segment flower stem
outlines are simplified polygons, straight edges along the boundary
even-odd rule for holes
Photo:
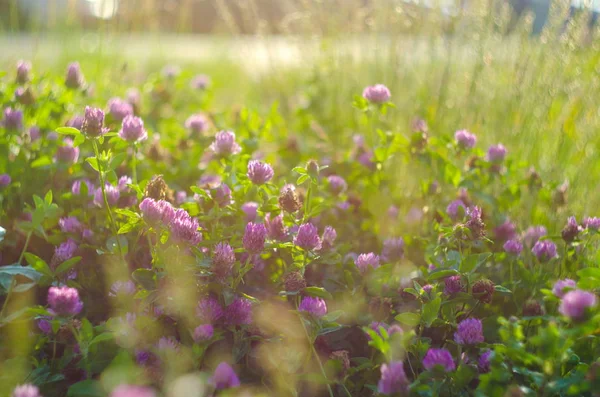
[[[134,143],[133,150],[133,154],[131,168],[132,166],[132,180],[133,184],[137,184],[137,147]]]
[[[9,301],[12,295],[13,291],[13,289],[16,283],[14,278],[13,278],[10,285],[8,289],[7,295],[0,312],[0,320],[4,320],[4,313],[8,305],[8,301]]]
[[[123,251],[118,236],[116,227],[108,201],[105,188],[105,182],[98,148],[97,141],[94,139],[92,142],[93,147],[97,162],[100,181],[102,194],[104,203],[109,220],[112,232],[115,237],[116,241],[119,251],[119,253],[124,263]]]
[[[17,263],[20,265],[26,252],[33,232],[32,230],[28,232],[25,243],[20,255]]]
[[[309,335],[305,325],[301,314],[299,314],[300,320],[301,323],[306,336],[310,346],[312,354],[313,354],[316,360],[319,365],[321,372],[327,382],[327,386],[330,397],[334,397],[333,391],[328,381],[328,379],[322,363],[317,353],[313,343]]]

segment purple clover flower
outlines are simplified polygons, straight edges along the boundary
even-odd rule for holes
[[[231,366],[225,362],[221,362],[216,368],[210,381],[214,386],[216,390],[221,390],[238,387],[240,386],[240,382],[235,372]]]
[[[211,340],[214,334],[214,327],[210,324],[205,324],[199,326],[194,329],[193,338],[196,343]]]
[[[597,296],[593,293],[581,290],[573,290],[566,293],[563,297],[559,307],[559,312],[565,316],[569,317],[574,320],[582,320],[585,316],[587,308],[594,308],[597,304]]]
[[[355,260],[355,264],[361,273],[364,273],[368,271],[370,267],[374,269],[378,268],[380,265],[380,257],[372,252],[368,253],[364,253],[359,255]]]
[[[62,232],[65,233],[78,233],[82,230],[82,225],[80,221],[75,216],[71,216],[69,217],[64,217],[59,219],[59,226]]]
[[[241,298],[236,298],[226,309],[224,318],[226,324],[231,325],[246,325],[252,323],[252,302],[247,299]]]
[[[80,66],[78,62],[73,62],[68,65],[67,70],[65,81],[65,85],[70,88],[77,88],[81,87],[84,83],[84,77],[81,71]]]
[[[402,361],[393,361],[388,364],[382,364],[381,369],[381,377],[378,383],[378,392],[385,395],[400,394],[406,394],[408,391],[409,382],[404,369]]]
[[[546,262],[558,256],[557,253],[557,247],[552,241],[548,240],[541,240],[537,241],[532,249],[532,253],[537,257],[540,262]]]
[[[93,138],[101,136],[108,132],[108,128],[104,128],[104,121],[105,115],[103,111],[99,108],[94,108],[87,105],[85,109],[85,114],[81,129],[83,133],[89,137]]]
[[[317,297],[305,296],[302,300],[297,310],[310,313],[316,317],[324,317],[327,313],[327,307],[326,302],[322,299]]]
[[[398,238],[390,238],[385,240],[383,244],[382,255],[385,261],[389,262],[393,262],[402,259],[404,255],[405,245],[404,239],[400,237]]]
[[[137,143],[143,141],[147,139],[147,132],[144,127],[144,123],[142,119],[138,117],[132,115],[128,115],[123,118],[121,130],[119,132],[119,136],[124,140],[133,143]]]
[[[283,217],[281,214],[271,219],[271,215],[266,213],[265,218],[265,225],[270,239],[274,240],[283,241],[287,239],[288,233],[283,221]]]
[[[217,156],[226,157],[237,154],[241,152],[241,146],[235,142],[236,137],[234,132],[230,131],[219,131],[215,136],[215,140],[210,146],[210,148]]]
[[[213,272],[218,278],[222,279],[226,277],[231,274],[232,269],[236,259],[235,254],[233,248],[229,244],[225,243],[219,243],[215,246],[212,261],[212,266]]]
[[[253,253],[257,253],[263,250],[266,237],[267,231],[264,225],[255,223],[249,222],[246,226],[244,235],[242,241],[244,247],[248,252]]]
[[[306,223],[299,226],[296,236],[294,238],[294,244],[299,247],[303,249],[308,251],[312,251],[321,249],[322,243],[320,238],[316,227],[310,223]]]
[[[200,320],[201,322],[206,323],[213,324],[219,321],[224,315],[224,311],[217,298],[211,295],[199,301],[196,310],[196,315]]]
[[[121,98],[116,97],[112,98],[108,101],[108,108],[110,116],[116,121],[119,122],[123,121],[128,116],[133,116],[133,109],[132,105],[128,102],[121,99]]]
[[[175,217],[170,224],[171,237],[177,242],[182,243],[186,243],[192,245],[197,245],[202,239],[202,234],[198,231],[199,225],[198,221],[190,216],[186,211],[181,209],[176,211]]]
[[[205,132],[209,129],[210,123],[207,117],[201,114],[194,114],[189,117],[185,122],[185,127],[193,133],[197,134],[201,134]]]
[[[83,309],[83,304],[80,299],[77,289],[64,286],[62,287],[50,287],[47,298],[50,314],[62,316],[69,316],[78,314]]]
[[[600,230],[600,218],[594,217],[585,217],[582,223],[584,228],[596,231]]]
[[[341,177],[337,175],[332,175],[328,177],[328,179],[329,189],[333,195],[338,195],[342,193],[347,190],[347,184],[345,180]]]
[[[4,187],[9,185],[11,183],[12,179],[11,179],[10,175],[6,174],[0,174],[0,187]]]
[[[55,249],[53,260],[57,265],[73,257],[78,247],[77,243],[73,240],[69,238],[67,241],[62,243],[57,247]]]
[[[193,77],[190,83],[190,87],[193,89],[199,90],[203,90],[209,87],[210,85],[210,77],[204,74],[200,74]]]
[[[456,343],[463,345],[471,345],[481,343],[483,343],[484,340],[482,324],[481,320],[473,318],[469,318],[462,321],[458,324],[457,331],[454,335],[454,339]]]
[[[212,191],[212,195],[214,200],[220,207],[224,207],[232,203],[232,194],[231,190],[227,184],[222,183]]]
[[[464,292],[465,288],[460,275],[456,275],[454,276],[448,277],[444,280],[445,286],[444,294],[448,295],[452,295],[456,294],[460,292]]]
[[[446,211],[452,220],[457,220],[459,217],[459,208],[462,208],[461,214],[465,213],[467,208],[466,207],[462,200],[457,199],[453,201],[447,206]]]
[[[457,145],[464,149],[470,149],[474,147],[477,141],[477,137],[473,134],[466,130],[457,130],[454,135]]]
[[[26,384],[22,385],[16,386],[14,390],[13,389],[12,397],[42,397],[39,390],[37,386],[30,384]]]
[[[565,291],[566,288],[573,289],[577,288],[576,287],[576,283],[574,280],[570,279],[565,279],[561,280],[558,280],[554,285],[552,291],[554,295],[560,298],[563,298],[567,291]]]
[[[110,397],[156,397],[154,390],[148,387],[135,385],[120,385],[114,389],[110,395]]]
[[[387,102],[390,100],[391,96],[390,90],[386,86],[382,84],[377,84],[372,86],[367,86],[363,91],[362,96],[368,101],[372,103],[379,104]]]
[[[518,240],[514,239],[512,240],[508,240],[503,246],[504,250],[508,253],[517,256],[521,253],[523,249],[523,245]]]
[[[497,241],[504,242],[512,239],[517,238],[516,227],[510,220],[506,220],[503,223],[495,228],[494,232]]]
[[[251,160],[248,164],[248,169],[247,176],[254,184],[259,185],[265,184],[273,178],[274,174],[272,167],[268,164],[257,160]]]
[[[490,372],[491,368],[491,360],[492,352],[493,351],[489,350],[481,354],[481,355],[478,360],[477,366],[480,373],[486,373]]]
[[[78,180],[74,181],[71,188],[71,192],[75,195],[80,195],[81,191],[81,184],[83,183],[86,187],[88,196],[92,196],[94,194],[95,188],[93,184],[88,180],[86,179],[81,179],[83,180]]]
[[[8,130],[12,130],[19,131],[23,128],[23,112],[20,110],[8,107],[4,109],[2,125]]]
[[[332,249],[337,238],[337,234],[336,230],[332,227],[330,226],[326,226],[324,230],[321,238],[322,242],[322,247],[325,249]]]
[[[531,247],[542,237],[547,236],[547,229],[543,226],[530,226],[525,232],[523,238],[525,245]]]
[[[140,203],[139,207],[142,212],[142,215],[145,221],[154,226],[159,225],[168,226],[175,217],[175,210],[170,203],[164,200],[159,200],[157,201],[151,198],[146,198]]]
[[[456,366],[451,354],[447,349],[440,349],[430,348],[426,354],[423,360],[423,365],[426,370],[431,370],[438,366],[442,367],[445,372],[450,372],[455,370]]]
[[[82,129],[84,120],[84,117],[80,115],[76,115],[67,121],[66,126],[74,128],[80,130]]]
[[[35,126],[31,126],[28,130],[28,134],[30,138],[31,142],[37,141],[41,136],[41,131],[39,127],[34,125]]]
[[[80,151],[79,147],[74,147],[74,142],[69,137],[63,140],[64,146],[59,146],[56,150],[55,157],[57,161],[68,164],[73,164],[77,163],[79,157]]]
[[[30,80],[30,74],[32,66],[30,62],[22,60],[17,61],[16,70],[16,82],[20,84],[24,84]]]
[[[247,222],[253,222],[256,220],[257,216],[257,212],[259,205],[258,203],[254,202],[246,202],[241,206],[241,210],[245,213]]]
[[[507,149],[501,144],[496,144],[498,145],[493,145],[489,147],[486,158],[489,162],[494,163],[501,163],[505,158],[507,153]]]
[[[120,193],[119,188],[107,183],[105,186],[105,190],[107,199],[109,206],[114,206],[117,204],[120,197]],[[100,187],[95,190],[93,201],[96,206],[100,207],[104,207],[104,200],[102,190]]]

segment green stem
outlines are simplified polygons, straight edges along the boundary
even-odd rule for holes
[[[24,246],[20,255],[17,263],[20,265],[23,259],[24,255],[25,254],[29,244],[33,231],[29,231],[27,236],[26,239]]]
[[[327,382],[327,386],[330,397],[334,397],[333,391],[328,381],[328,379],[326,373],[319,357],[314,346],[313,342],[312,342],[305,325],[301,314],[299,314],[300,320],[301,323],[311,349],[311,351],[319,365],[322,374]]]
[[[132,178],[133,184],[137,184],[137,147],[134,143],[133,150],[133,154],[131,168],[132,166]]]
[[[118,236],[116,227],[108,201],[105,188],[105,182],[98,148],[97,141],[94,139],[92,143],[97,162],[100,181],[104,204],[109,220],[112,232],[115,237],[120,255],[124,263],[123,251]]]
[[[16,285],[14,278],[13,278],[9,287],[6,298],[3,304],[2,308],[0,312],[0,320],[3,320],[5,311],[8,305],[8,301],[9,301],[12,295],[14,286]]]

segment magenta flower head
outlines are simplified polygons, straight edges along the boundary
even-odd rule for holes
[[[248,164],[248,169],[247,176],[254,184],[259,185],[265,184],[273,178],[274,174],[272,167],[268,164],[257,160],[251,160]]]
[[[431,370],[438,366],[442,368],[446,372],[450,372],[455,370],[456,366],[451,354],[447,349],[440,349],[430,348],[427,352],[423,360],[423,367],[427,370]]]
[[[453,201],[447,206],[446,211],[449,216],[452,220],[456,220],[462,217],[466,211],[466,206],[463,202],[463,201],[458,199]]]
[[[79,147],[74,147],[74,142],[70,138],[66,138],[63,142],[65,146],[61,146],[56,149],[56,153],[55,157],[58,162],[69,164],[73,164],[77,163],[80,151]]]
[[[259,205],[258,203],[254,202],[246,202],[241,206],[241,210],[245,213],[246,217],[246,221],[251,222],[255,221],[257,216],[257,212]]]
[[[248,252],[253,253],[257,253],[263,250],[266,237],[267,231],[264,225],[255,223],[249,222],[246,226],[244,235],[242,241],[244,247]]]
[[[108,107],[110,116],[116,121],[120,122],[124,120],[128,116],[133,115],[133,107],[129,102],[125,101],[120,98],[114,97],[116,98],[111,98],[108,102]]]
[[[455,132],[454,136],[458,146],[464,149],[470,149],[474,147],[477,141],[477,137],[473,134],[466,130],[459,130]]]
[[[596,231],[600,230],[600,218],[594,217],[587,217],[583,220],[582,224],[585,229],[593,230]]]
[[[219,131],[215,136],[214,142],[210,145],[210,149],[214,152],[215,155],[222,157],[227,157],[231,155],[237,154],[241,152],[241,146],[235,142],[236,137],[234,132],[230,131]]]
[[[321,249],[322,243],[320,238],[316,227],[310,223],[306,223],[299,226],[296,236],[294,238],[294,244],[299,247],[305,250],[310,251],[317,250]]]
[[[464,292],[465,291],[465,287],[463,283],[460,275],[456,275],[454,276],[448,277],[444,280],[445,286],[444,294],[448,295],[453,295],[460,292]]]
[[[517,237],[516,227],[510,220],[506,220],[505,222],[498,226],[494,229],[494,233],[497,240],[503,242],[513,239]]]
[[[212,195],[214,200],[220,207],[224,207],[232,203],[232,195],[231,190],[227,184],[222,183],[212,191]]]
[[[210,85],[210,77],[204,74],[202,74],[194,76],[190,83],[190,87],[193,89],[199,90],[203,90],[209,87]]]
[[[481,354],[480,359],[479,357],[477,365],[480,373],[486,373],[490,372],[491,368],[491,360],[492,352],[493,351],[489,350]]]
[[[402,259],[404,255],[405,245],[403,238],[390,238],[385,240],[383,244],[382,256],[386,262],[393,262]]]
[[[154,390],[148,387],[135,385],[120,385],[114,389],[110,395],[110,397],[156,397]]]
[[[405,395],[408,391],[409,381],[404,370],[402,361],[393,361],[388,364],[382,364],[381,369],[381,377],[378,383],[378,393],[385,395],[394,395],[392,394]]]
[[[240,383],[239,379],[231,366],[225,362],[221,362],[217,367],[214,372],[213,376],[211,378],[211,382],[214,386],[216,390],[221,390],[231,388],[239,387]]]
[[[0,174],[0,187],[4,187],[9,185],[11,183],[12,179],[11,179],[10,175],[6,174]]]
[[[327,307],[326,302],[322,299],[317,297],[305,296],[302,300],[298,308],[299,312],[300,311],[308,312],[316,317],[324,317],[327,313]]]
[[[169,79],[173,79],[179,75],[181,71],[181,68],[177,65],[165,65],[162,70],[162,74],[165,78]]]
[[[94,138],[103,135],[108,132],[108,128],[104,128],[104,121],[105,115],[103,111],[99,108],[95,108],[88,106],[86,106],[84,119],[82,125],[82,132],[89,137]]]
[[[226,324],[231,325],[244,325],[252,323],[252,302],[246,299],[242,298],[235,298],[231,304],[226,308],[224,318]]]
[[[108,203],[111,207],[117,204],[120,197],[120,192],[118,188],[114,186],[107,183],[105,186],[105,190],[107,198]],[[100,187],[95,190],[93,202],[96,206],[100,207],[104,207],[104,201],[102,191]]]
[[[575,240],[578,235],[583,229],[582,227],[578,225],[575,217],[571,215],[568,219],[567,223],[560,234],[565,242],[569,243]]]
[[[67,121],[66,126],[74,128],[80,130],[82,129],[84,120],[84,116],[76,115]]]
[[[523,238],[525,245],[532,247],[539,239],[547,234],[547,229],[543,226],[530,226],[525,232]]]
[[[59,226],[62,232],[67,233],[78,233],[80,232],[82,228],[82,224],[80,222],[77,218],[77,217],[72,216],[70,217],[64,217],[59,219]]]
[[[463,345],[471,345],[481,343],[483,343],[484,339],[483,333],[482,324],[481,320],[473,318],[469,318],[462,321],[458,324],[457,331],[454,335],[454,339],[456,343]]]
[[[337,238],[337,234],[336,230],[332,227],[330,226],[326,226],[324,230],[321,238],[322,242],[322,245],[324,249],[332,249]]]
[[[380,257],[372,252],[370,253],[364,253],[359,255],[355,260],[355,264],[361,273],[364,273],[368,271],[370,267],[374,269],[378,268],[380,265]]]
[[[53,257],[53,262],[57,264],[57,265],[73,257],[78,247],[77,243],[73,240],[69,238],[66,242],[61,243],[55,250]]]
[[[224,315],[224,311],[217,298],[211,295],[199,301],[196,310],[196,315],[200,320],[201,322],[206,323],[213,324],[219,321]]]
[[[576,283],[574,280],[570,279],[565,279],[561,280],[558,280],[554,285],[552,291],[554,295],[560,298],[563,298],[567,291],[565,291],[566,288],[573,289],[577,288],[576,287]]]
[[[521,253],[523,249],[523,245],[518,240],[514,239],[512,240],[508,240],[503,246],[504,250],[508,253],[517,256]]]
[[[489,162],[496,163],[500,163],[505,159],[507,152],[506,148],[501,144],[496,144],[498,145],[493,145],[489,147],[486,158]]]
[[[42,397],[39,390],[37,386],[30,384],[23,384],[25,385],[20,385],[18,386],[13,390],[12,397]]]
[[[142,216],[147,223],[151,225],[160,225],[167,226],[175,217],[175,210],[170,203],[164,200],[159,200],[157,201],[151,198],[146,198],[140,203],[139,207],[142,212]]]
[[[41,137],[41,131],[39,127],[34,125],[35,126],[31,126],[28,130],[28,134],[30,138],[31,142],[33,142],[37,140]]]
[[[20,131],[23,127],[23,112],[20,110],[8,107],[4,109],[2,125],[8,130]]]
[[[156,345],[157,350],[162,351],[171,351],[175,352],[179,350],[180,346],[180,344],[176,338],[172,337],[166,337],[162,336],[159,340]]]
[[[206,324],[198,326],[194,329],[193,338],[196,343],[211,340],[214,334],[214,327],[210,324]]]
[[[147,132],[144,127],[144,123],[142,119],[138,117],[131,115],[126,115],[122,122],[122,127],[119,132],[119,136],[124,140],[130,142],[135,143],[143,141],[147,139]]]
[[[377,84],[372,86],[367,86],[363,91],[362,96],[368,101],[372,103],[379,104],[387,102],[390,100],[391,96],[390,90],[386,86],[382,84]]]
[[[195,218],[191,218],[187,212],[183,210],[177,210],[174,218],[170,225],[171,236],[173,240],[179,243],[186,243],[192,245],[197,245],[202,239],[202,234],[198,231],[199,223]]]
[[[200,134],[205,132],[209,129],[210,123],[206,116],[199,114],[194,114],[187,119],[185,123],[185,127],[193,133]]]
[[[282,241],[286,239],[288,235],[288,232],[283,222],[283,217],[281,214],[271,219],[271,215],[266,213],[265,218],[265,225],[270,239]]]
[[[84,77],[81,71],[80,66],[78,62],[73,62],[68,65],[67,70],[65,81],[65,85],[70,88],[77,88],[81,87],[84,83]]]
[[[74,181],[71,188],[71,192],[75,195],[79,196],[81,193],[81,189],[82,183],[84,184],[87,190],[87,195],[90,196],[94,195],[95,188],[93,184],[88,180],[86,179],[81,179],[83,180],[78,180]]]
[[[557,257],[557,247],[552,241],[548,240],[541,240],[537,241],[532,249],[532,253],[537,257],[540,262],[546,262],[553,258]]]
[[[329,188],[332,194],[337,195],[338,195],[346,191],[347,187],[348,187],[346,181],[341,177],[337,175],[332,175],[328,177]]]
[[[581,290],[573,290],[566,293],[563,297],[559,307],[559,312],[565,316],[569,317],[574,320],[583,320],[585,317],[587,308],[594,308],[597,304],[597,296],[593,293]]]
[[[78,314],[83,309],[83,304],[79,297],[78,291],[74,288],[64,287],[50,287],[47,298],[49,310],[53,315],[64,316],[69,316]]]
[[[20,59],[17,63],[16,70],[16,82],[20,84],[24,84],[30,80],[30,74],[32,66],[30,62],[21,60]]]
[[[232,269],[236,259],[235,254],[233,248],[229,244],[225,243],[219,243],[215,246],[212,261],[212,268],[213,272],[218,278],[222,279],[226,277],[231,274]]]
[[[114,282],[111,286],[109,293],[109,296],[113,297],[122,296],[131,296],[135,294],[136,290],[136,286],[131,280],[123,281],[118,280]]]

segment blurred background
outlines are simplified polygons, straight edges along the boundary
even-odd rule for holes
[[[600,93],[600,36],[595,23],[600,6],[596,0],[169,0],[0,0],[0,62],[10,70],[19,58],[32,61],[36,69],[62,73],[68,62],[78,60],[100,95],[118,95],[116,87],[143,82],[144,73],[175,63],[191,74],[208,74],[213,83],[216,108],[247,106],[264,113],[276,102],[284,117],[308,109],[315,120],[311,128],[344,146],[353,134],[346,119],[354,95],[361,93],[364,86],[380,82],[390,86],[398,111],[393,114],[399,132],[408,130],[415,117],[425,119],[433,136],[466,128],[480,136],[482,147],[500,142],[507,146],[515,161],[533,164],[543,180],[569,192],[568,210],[592,215],[600,201],[595,192],[595,182],[600,176],[600,167],[595,160],[600,147]],[[560,225],[564,222],[563,214],[554,214]],[[532,219],[550,214],[531,214]]]

